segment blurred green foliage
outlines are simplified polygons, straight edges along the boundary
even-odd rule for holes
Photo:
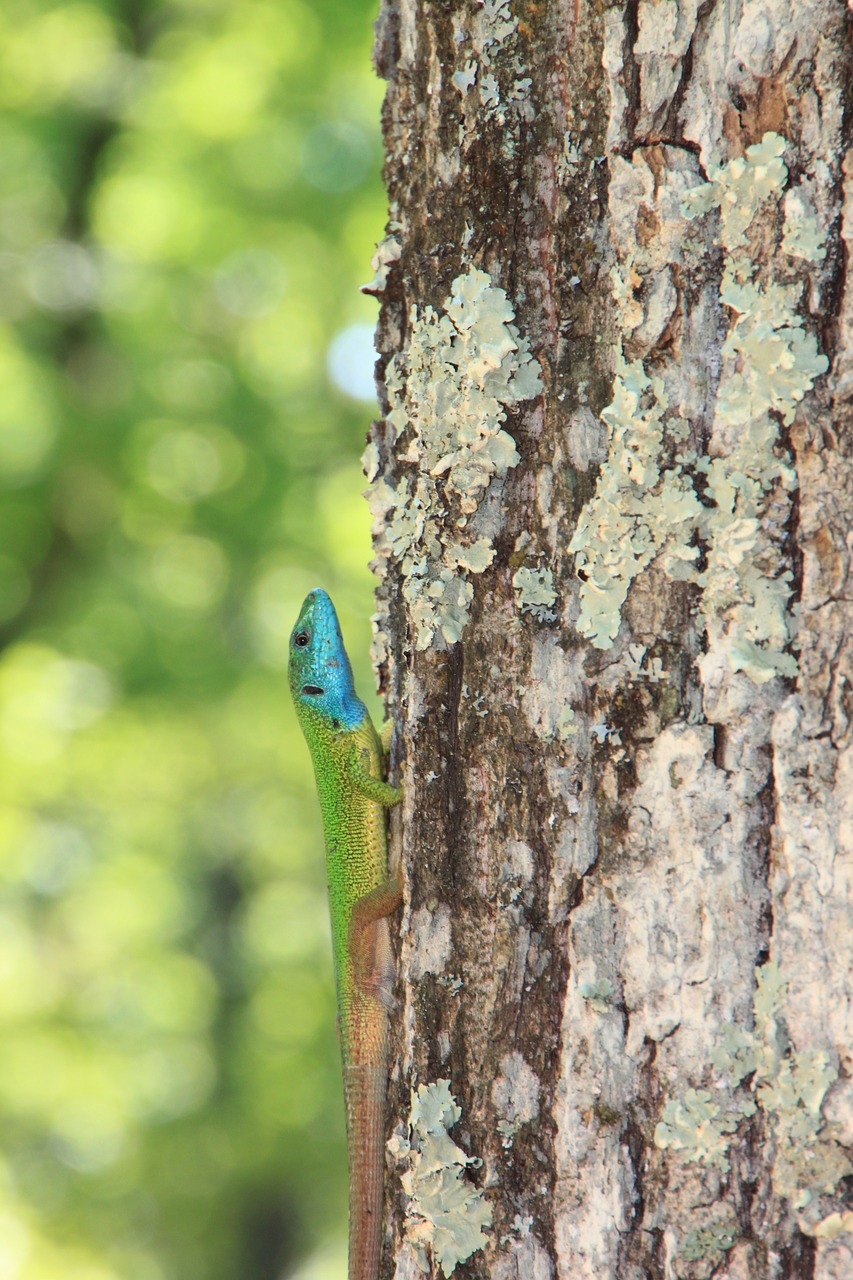
[[[362,691],[369,689],[369,532],[358,460],[372,408],[336,387],[326,368],[330,346],[360,351],[376,305],[357,293],[385,219],[378,123],[381,89],[369,66],[373,0],[4,0],[0,14],[0,913],[0,1275],[5,1280],[249,1280],[340,1275],[346,1212],[342,1117],[321,838],[309,762],[289,705],[285,669],[288,634],[304,591],[322,582],[338,601]]]

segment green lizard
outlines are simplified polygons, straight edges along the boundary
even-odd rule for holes
[[[381,780],[381,743],[366,708],[357,696],[334,605],[326,592],[317,588],[307,595],[290,639],[289,679],[294,705],[313,760],[324,829],[346,1117],[349,1172],[349,1280],[376,1280],[380,1262],[384,1155],[384,1111],[389,1049],[388,1010],[392,1002],[393,962],[387,917],[402,901],[399,880],[388,879],[384,807],[400,801],[400,790]]]

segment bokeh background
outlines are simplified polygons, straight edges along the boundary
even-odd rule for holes
[[[385,220],[378,121],[382,92],[368,61],[376,0],[4,0],[0,12],[0,1280],[333,1280],[344,1275],[345,1161],[321,837],[309,761],[289,704],[285,671],[288,635],[304,591],[322,583],[337,600],[362,691],[373,689],[367,658],[371,604],[368,523],[358,459],[373,410],[371,338],[376,303],[358,293]]]

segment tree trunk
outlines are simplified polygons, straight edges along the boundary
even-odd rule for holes
[[[392,759],[406,793],[393,833],[406,881],[391,1118],[387,1276],[440,1275],[610,1280],[650,1277],[849,1277],[853,1272],[849,1145],[853,1136],[850,877],[853,846],[851,435],[853,289],[848,274],[853,203],[843,179],[851,132],[849,12],[838,0],[483,0],[385,0],[377,25],[376,66],[389,81],[384,114],[391,219],[376,259],[384,406],[365,455],[380,580],[376,659],[397,730]]]

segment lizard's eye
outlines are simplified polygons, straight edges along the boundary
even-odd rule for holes
[[[300,631],[294,638],[294,643],[299,647],[304,647],[309,643],[310,637],[308,631]]]
[[[324,689],[318,686],[310,684],[306,684],[301,690],[302,694],[314,696],[323,695],[325,691]]]

